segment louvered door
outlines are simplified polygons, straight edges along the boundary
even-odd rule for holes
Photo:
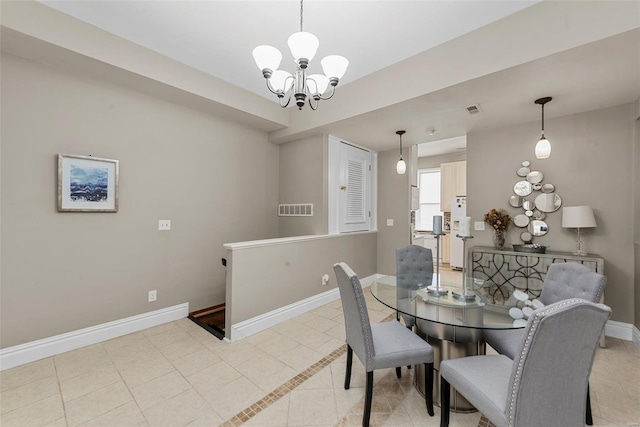
[[[369,231],[371,203],[369,196],[371,154],[367,151],[362,149],[345,143],[341,143],[340,186],[340,232]]]

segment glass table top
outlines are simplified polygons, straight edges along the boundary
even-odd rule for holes
[[[441,324],[465,328],[484,329],[517,329],[522,328],[527,324],[525,319],[515,319],[510,316],[508,306],[489,304],[484,301],[479,294],[467,301],[454,297],[454,293],[459,294],[463,292],[460,285],[449,285],[441,282],[439,292],[434,292],[433,288],[423,284],[419,284],[411,288],[397,287],[395,276],[384,276],[373,283],[370,288],[374,297],[383,304],[402,313],[424,320]],[[485,281],[471,278],[466,278],[467,287],[470,293],[486,284]]]

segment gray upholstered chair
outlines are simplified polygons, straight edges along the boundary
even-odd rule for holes
[[[446,360],[440,363],[442,405],[441,427],[448,427],[450,390],[451,385],[498,427],[512,426],[523,427],[563,427],[584,426],[588,388],[588,381],[601,332],[611,313],[610,308],[602,304],[596,304],[580,299],[567,299],[536,310],[529,318],[517,350],[516,356],[513,360],[503,355],[486,355]]]
[[[580,298],[595,303],[600,302],[606,283],[606,277],[592,271],[583,265],[573,262],[553,263],[549,268],[543,286],[539,301],[546,306],[556,302],[571,298]],[[484,330],[484,341],[498,352],[512,359],[518,354],[517,350],[523,334],[523,329],[514,329],[510,330]],[[592,425],[591,407],[589,394],[587,394],[586,420],[588,425]]]
[[[411,304],[412,295],[420,286],[425,287],[431,285],[433,276],[434,269],[432,251],[430,249],[415,245],[408,246],[396,249],[396,278],[398,297],[398,305],[401,310],[403,303]],[[400,313],[407,327],[411,329],[415,324],[415,317],[406,314]]]
[[[400,367],[406,365],[425,364],[426,405],[429,415],[433,416],[433,365],[434,357],[433,348],[426,342],[396,321],[371,324],[369,318],[365,300],[360,282],[357,276],[347,264],[341,262],[334,265],[334,270],[336,275],[344,313],[346,333],[347,351],[347,360],[344,389],[349,389],[350,385],[352,359],[354,351],[363,364],[366,372],[366,387],[363,426],[369,426],[373,388],[373,370],[396,367],[396,375],[400,378]]]
[[[553,263],[549,268],[544,282],[539,300],[545,306],[568,298],[579,298],[596,303],[600,302],[606,283],[606,276],[593,272],[583,265],[573,262]],[[514,359],[524,329],[512,329],[510,330],[484,330],[484,340],[499,353]]]

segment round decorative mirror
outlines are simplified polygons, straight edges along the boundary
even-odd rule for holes
[[[530,173],[530,169],[527,167],[521,167],[516,172],[518,176],[525,177]]]
[[[532,217],[533,215],[533,211],[531,210],[527,210],[526,209],[525,214],[528,217]]]
[[[545,213],[542,212],[536,209],[536,210],[533,211],[533,219],[540,220],[544,220],[546,216]]]
[[[542,184],[538,184],[540,183],[536,184],[533,184],[532,187],[534,191],[540,191],[542,187]]]
[[[538,183],[542,182],[543,178],[543,174],[541,172],[537,171],[533,171],[529,173],[528,173],[526,178],[528,182],[533,183]]]
[[[513,221],[515,226],[522,228],[527,227],[530,221],[529,217],[523,214],[519,214],[514,217]]]
[[[518,181],[514,186],[514,193],[520,196],[528,196],[532,191],[532,187],[530,182],[526,181]]]
[[[528,167],[530,166],[530,162],[528,161],[524,161],[520,164],[524,167]]]
[[[523,198],[520,196],[511,196],[509,202],[509,204],[513,207],[521,207],[523,203]]]
[[[529,223],[528,227],[528,231],[534,236],[542,236],[548,233],[548,227],[547,223],[541,220],[534,220]]]
[[[530,243],[532,240],[533,236],[527,231],[521,233],[520,238],[524,243]]]
[[[541,191],[544,193],[553,193],[555,189],[554,185],[549,183],[542,185]]]
[[[529,200],[525,200],[522,205],[523,209],[528,210],[533,210],[535,207],[534,201]]]
[[[535,204],[538,210],[542,211],[547,213],[557,211],[561,206],[561,199],[559,195],[555,193],[544,193],[539,195],[535,199]]]

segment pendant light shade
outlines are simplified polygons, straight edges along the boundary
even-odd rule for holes
[[[403,158],[402,155],[402,136],[405,132],[404,130],[400,130],[395,132],[397,133],[395,134],[399,135],[400,141],[400,157],[396,165],[396,170],[397,174],[402,175],[406,173],[406,163]]]
[[[536,100],[535,103],[541,105],[542,115],[542,131],[540,140],[537,143],[535,147],[535,155],[537,159],[546,159],[550,157],[551,151],[551,146],[550,142],[546,138],[544,132],[544,105],[548,102],[552,100],[552,97],[545,97]]]
[[[302,58],[306,59],[310,62],[314,58],[319,46],[319,41],[317,37],[310,33],[301,31],[293,34],[288,38],[288,45],[293,56],[298,63]]]
[[[545,137],[543,133],[541,137],[537,143],[535,147],[535,155],[537,159],[546,159],[550,157],[551,151],[551,146],[549,141]]]
[[[267,45],[262,45],[257,47],[253,51],[253,56],[256,63],[259,69],[269,69],[273,71],[277,70],[279,66],[282,59],[282,55],[277,48]]]

